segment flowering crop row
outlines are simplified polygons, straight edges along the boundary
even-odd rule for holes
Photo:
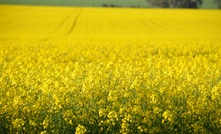
[[[102,43],[94,41],[94,45],[90,46],[82,44],[80,46],[72,45],[65,46],[56,45],[52,46],[47,44],[21,45],[2,45],[0,55],[1,68],[0,81],[1,95],[0,106],[0,131],[4,133],[12,133],[16,132],[23,133],[29,132],[34,133],[40,132],[45,133],[83,133],[146,133],[183,132],[187,133],[196,132],[205,133],[212,132],[219,133],[221,129],[221,71],[220,67],[221,49],[219,48],[220,42],[201,42],[197,45],[191,45],[195,42],[186,42],[182,44],[162,44],[158,41],[158,45],[153,46],[146,42],[130,44],[119,42],[113,45],[111,41],[101,45],[95,45]]]

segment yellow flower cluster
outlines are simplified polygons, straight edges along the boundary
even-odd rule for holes
[[[0,127],[0,133],[39,133],[43,134],[52,133],[74,133],[78,134],[91,133],[208,133],[221,133],[221,41],[218,37],[221,30],[215,30],[215,25],[220,24],[219,18],[214,17],[212,13],[221,13],[217,11],[209,11],[177,10],[178,14],[170,10],[118,9],[110,9],[86,8],[82,11],[76,8],[63,8],[61,13],[59,8],[33,7],[1,8],[0,24],[4,25],[0,29]],[[49,31],[58,26],[57,18],[66,16],[67,20],[50,35],[50,40],[44,37],[32,39],[22,35],[31,32],[31,26],[33,35],[42,35],[45,28],[38,25],[42,20],[42,25],[48,26]],[[73,32],[64,32],[72,23],[74,16],[81,13]],[[163,21],[171,12],[177,16],[168,17],[172,24]],[[42,15],[56,23],[50,24],[40,17]],[[103,15],[98,15],[99,11],[111,18],[103,19]],[[9,17],[15,17],[19,20],[10,21]],[[13,34],[7,31],[17,27]],[[31,24],[19,25],[27,22],[35,24],[35,28]],[[208,14],[211,20],[207,20],[204,14]],[[200,30],[187,31],[197,27]],[[17,12],[7,14],[12,9]],[[29,11],[33,13],[31,20]],[[185,30],[185,22],[189,22]],[[39,21],[34,19],[39,16]],[[59,34],[65,35],[61,38]],[[52,12],[42,12],[43,11],[54,11]],[[8,19],[9,24],[5,23]],[[194,23],[190,23],[192,19]]]
[[[11,133],[18,132],[66,133],[110,133],[143,133],[184,132],[188,133],[195,132],[215,132],[219,133],[221,129],[221,109],[220,105],[221,99],[221,61],[220,63],[221,54],[220,41],[203,42],[199,41],[176,43],[167,44],[163,42],[143,42],[137,47],[136,41],[128,46],[127,41],[123,44],[113,40],[97,46],[104,41],[88,40],[92,43],[92,47],[83,43],[78,46],[72,45],[66,46],[58,45],[40,44],[41,42],[32,45],[12,44],[9,46],[1,45],[1,97],[0,110],[1,132]],[[158,43],[154,46],[150,44]]]

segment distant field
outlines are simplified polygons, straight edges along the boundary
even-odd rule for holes
[[[16,37],[19,38],[23,37],[26,38],[30,37],[39,38],[45,37],[43,38],[70,37],[104,37],[106,38],[110,36],[110,38],[115,37],[135,38],[138,37],[147,38],[158,37],[162,38],[166,37],[174,38],[174,36],[182,38],[190,37],[193,38],[201,38],[205,36],[209,38],[221,37],[219,28],[220,24],[220,17],[219,19],[220,11],[218,10],[186,10],[154,9],[123,9],[119,8],[113,9],[109,8],[105,9],[99,8],[73,8],[69,7],[65,8],[59,7],[47,7],[41,6],[37,7],[29,6],[3,6],[2,4],[0,12],[1,15],[0,20],[1,24],[0,33],[0,38]]]
[[[150,7],[149,3],[146,2],[146,0],[1,0],[0,3],[5,4],[14,4],[35,5],[47,5],[64,6],[101,6],[104,4],[108,4],[108,5],[112,4],[120,6],[129,7],[133,6],[146,7]],[[204,2],[201,8],[216,8],[217,10],[218,6],[212,1],[214,0],[203,0]]]
[[[101,8],[63,7],[29,6],[16,6],[0,5],[0,115],[0,134],[26,133],[55,134],[116,133],[179,133],[221,133],[221,33],[221,10],[157,9]]]

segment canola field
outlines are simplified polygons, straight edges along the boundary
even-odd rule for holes
[[[64,134],[73,133],[77,134],[92,133],[96,134],[103,133],[190,133],[221,133],[221,26],[221,11],[217,10],[159,9],[127,9],[62,7],[18,6],[0,5],[0,108],[0,133],[5,134],[9,133]]]

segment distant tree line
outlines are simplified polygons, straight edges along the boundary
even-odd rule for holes
[[[159,7],[163,7],[168,8],[166,7],[181,8],[199,8],[200,6],[203,2],[203,0],[147,0],[152,6]]]
[[[214,0],[218,6],[219,8],[220,10],[221,8],[221,0]]]
[[[202,5],[203,1],[204,0],[145,0],[150,3],[152,7],[156,7],[171,8],[198,8]],[[103,4],[102,7],[122,7],[122,6],[114,4]],[[221,9],[221,0],[213,0],[218,6],[219,9]],[[139,6],[137,6],[134,5],[129,7],[134,8],[141,8],[141,6],[137,5]]]
[[[102,7],[121,7],[121,6],[113,4],[103,4]]]
[[[117,7],[115,8],[124,7],[119,5],[113,4],[102,4],[102,7],[110,7],[114,8]],[[133,6],[129,6],[127,7],[134,8],[143,8],[139,5],[131,5]]]

